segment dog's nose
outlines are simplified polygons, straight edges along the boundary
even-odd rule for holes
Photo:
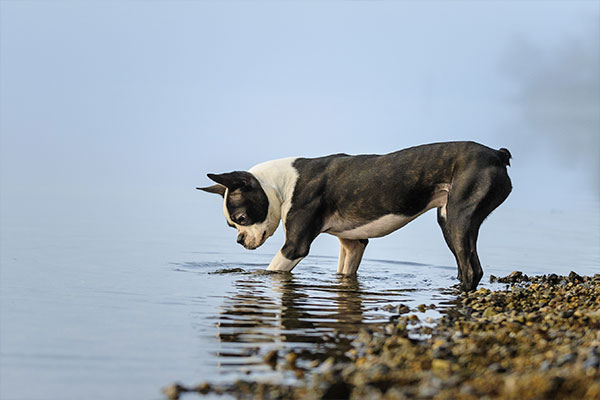
[[[243,245],[244,243],[245,235],[244,233],[240,233],[237,238],[237,243],[241,244]]]

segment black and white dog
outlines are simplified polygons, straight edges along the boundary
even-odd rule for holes
[[[511,154],[507,149],[495,150],[474,142],[448,142],[418,146],[383,155],[356,155],[338,154],[316,158],[289,158],[265,162],[245,171],[207,175],[218,184],[198,189],[221,195],[224,199],[223,210],[228,224],[238,230],[237,242],[249,249],[257,249],[274,233],[282,219],[286,237],[285,243],[270,263],[268,271],[290,271],[308,254],[312,242],[321,233],[328,233],[338,237],[341,243],[337,272],[343,274],[356,274],[369,238],[382,237],[400,228],[430,209],[438,208],[438,221],[444,237],[458,264],[458,277],[464,290],[475,290],[483,274],[476,247],[479,229],[485,218],[508,197],[512,187],[507,171]]]

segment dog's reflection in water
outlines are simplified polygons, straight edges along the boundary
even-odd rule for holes
[[[300,360],[322,360],[330,356],[343,357],[345,352],[351,348],[351,342],[359,330],[369,324],[382,323],[381,318],[373,315],[366,317],[366,307],[385,300],[381,294],[364,290],[356,276],[339,276],[326,282],[315,279],[302,279],[287,272],[267,275],[246,275],[236,282],[232,295],[227,298],[219,312],[218,335],[222,349],[218,353],[220,367],[246,367],[263,364],[261,355],[270,350],[294,350]]]

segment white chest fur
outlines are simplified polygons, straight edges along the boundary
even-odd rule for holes
[[[285,228],[285,223],[288,212],[291,206],[292,197],[298,176],[298,171],[292,166],[297,157],[291,157],[282,159],[274,160],[262,163],[253,167],[248,171],[255,175],[260,182],[268,196],[271,193],[277,197],[278,204],[276,206],[280,207],[280,213]],[[273,203],[270,197],[270,202]]]

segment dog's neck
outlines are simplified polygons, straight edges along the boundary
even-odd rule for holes
[[[298,176],[297,170],[293,167],[293,163],[296,158],[286,158],[267,162],[254,166],[249,170],[259,181],[269,200],[269,214],[276,213],[278,219],[283,219],[284,221],[291,204],[293,193]],[[270,215],[271,218],[276,215]]]

